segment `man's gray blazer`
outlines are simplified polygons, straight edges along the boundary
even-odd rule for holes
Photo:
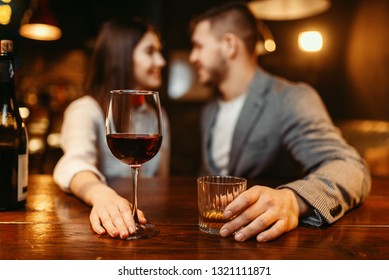
[[[347,211],[361,203],[367,196],[371,187],[370,175],[364,162],[356,151],[345,142],[332,122],[320,97],[314,89],[303,83],[293,83],[272,75],[259,68],[258,69],[248,89],[246,99],[235,128],[231,146],[228,175],[255,178],[269,177],[274,178],[295,178],[288,183],[278,186],[278,188],[291,188],[309,203],[315,210],[315,214],[309,217],[304,218],[303,222],[318,226],[336,221]],[[202,174],[217,175],[219,171],[212,162],[211,155],[212,131],[218,111],[218,106],[215,99],[205,107],[201,119],[202,145]]]

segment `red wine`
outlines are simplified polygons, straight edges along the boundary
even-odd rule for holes
[[[155,156],[158,152],[161,146],[162,140],[162,136],[157,134],[135,134],[120,133],[116,134],[111,134],[107,135],[107,143],[113,155],[120,160],[125,163],[131,165],[137,165],[142,164],[148,161]]]

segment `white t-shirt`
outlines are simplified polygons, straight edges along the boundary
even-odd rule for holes
[[[221,171],[220,174],[223,175],[227,175],[230,152],[232,141],[233,135],[238,118],[246,98],[246,94],[243,94],[238,97],[232,100],[227,101],[219,100],[219,109],[215,124],[213,130],[212,144],[211,148],[212,158],[217,168]]]

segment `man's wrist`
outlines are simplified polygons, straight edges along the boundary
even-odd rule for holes
[[[294,191],[292,190],[296,198],[298,204],[299,210],[299,217],[302,217],[307,216],[313,213],[313,210],[310,204],[307,203],[305,199],[304,199]]]

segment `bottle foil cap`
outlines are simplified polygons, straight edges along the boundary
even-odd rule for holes
[[[0,43],[0,50],[1,54],[8,53],[12,53],[13,51],[13,42],[10,40],[1,40]]]

